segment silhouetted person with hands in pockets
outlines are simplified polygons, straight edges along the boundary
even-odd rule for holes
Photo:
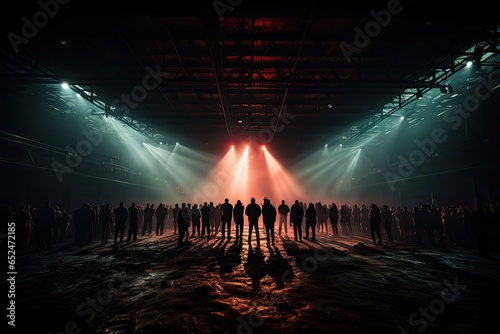
[[[279,218],[279,222],[278,235],[281,236],[281,232],[283,227],[285,232],[285,237],[288,237],[287,231],[288,219],[288,214],[290,213],[290,209],[286,203],[285,204],[285,200],[282,200],[281,204],[278,207]]]
[[[237,242],[239,238],[240,239],[242,240],[243,235],[244,219],[244,207],[241,201],[237,199],[237,202],[234,207],[233,212],[233,218],[235,223],[235,227]]]
[[[233,214],[233,205],[230,203],[228,198],[226,198],[224,202],[220,207],[221,221],[222,227],[221,225],[222,239],[225,239],[226,231],[226,227],[227,229],[227,238],[230,239],[231,229],[231,222]]]
[[[261,208],[255,201],[255,198],[251,198],[251,203],[247,205],[247,206],[245,210],[245,215],[248,217],[249,225],[248,242],[249,248],[252,248],[251,241],[252,234],[252,230],[255,229],[256,238],[257,244],[257,248],[261,247],[260,246],[260,242],[258,226],[258,220],[262,213]]]
[[[304,215],[304,210],[302,206],[300,204],[298,200],[296,200],[294,204],[292,206],[290,212],[290,224],[293,225],[295,242],[296,241],[302,241],[302,222]]]
[[[309,239],[309,229],[312,229],[312,234],[311,239],[315,241],[315,233],[317,218],[317,212],[313,203],[309,203],[309,205],[307,209],[305,214],[306,224],[306,234],[305,239]]]
[[[275,225],[277,214],[276,208],[272,205],[269,199],[265,198],[264,203],[262,207],[262,214],[266,235],[267,246],[270,247],[270,243],[272,242],[272,245],[275,245]]]

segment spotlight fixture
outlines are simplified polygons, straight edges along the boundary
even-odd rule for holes
[[[445,85],[447,86],[442,86],[440,87],[440,91],[442,95],[451,94],[453,91],[453,87],[452,89],[451,85]]]

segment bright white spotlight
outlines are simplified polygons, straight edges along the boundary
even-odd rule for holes
[[[473,63],[471,62],[473,61],[468,61],[466,64],[467,67],[471,67]]]
[[[400,117],[401,119],[402,120],[406,117],[402,116]]]
[[[79,98],[81,98],[81,95],[78,93],[76,93],[76,96]]]
[[[265,150],[266,149],[265,145],[262,145],[262,149]]]
[[[162,145],[164,143],[160,142],[159,144]]]
[[[341,147],[342,147],[342,144],[338,145]]]
[[[325,144],[325,147],[329,146],[327,145],[329,144]]]
[[[359,148],[359,151],[361,151],[361,148]]]
[[[176,145],[179,145],[179,142],[176,142]]]
[[[68,89],[69,87],[70,86],[66,83],[62,83],[62,87],[65,89]]]

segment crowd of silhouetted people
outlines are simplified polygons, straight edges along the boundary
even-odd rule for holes
[[[305,240],[315,241],[317,234],[334,237],[341,235],[346,236],[354,234],[369,236],[374,246],[397,241],[434,246],[474,246],[485,256],[490,255],[492,240],[499,238],[500,216],[499,202],[471,207],[460,205],[437,206],[425,204],[409,208],[405,207],[371,204],[338,205],[334,202],[327,204],[319,202],[314,203],[296,200],[289,204],[282,200],[274,205],[268,197],[259,202],[253,197],[245,206],[240,199],[234,204],[227,198],[221,203],[208,202],[193,204],[184,202],[170,205],[164,203],[128,204],[121,202],[117,205],[84,203],[73,212],[47,201],[43,207],[37,208],[25,203],[15,208],[6,205],[2,206],[2,224],[6,234],[8,222],[15,221],[17,246],[21,250],[32,247],[38,250],[52,249],[55,244],[70,241],[81,247],[98,241],[102,244],[138,241],[138,236],[162,236],[171,230],[176,237],[179,246],[196,239],[213,238],[217,237],[230,240],[232,233],[238,242],[242,241],[245,222],[248,226],[247,241],[251,249],[253,236],[258,248],[262,238],[269,245],[275,245],[275,237],[292,238],[298,242]],[[259,233],[261,222],[265,234],[261,237]]]

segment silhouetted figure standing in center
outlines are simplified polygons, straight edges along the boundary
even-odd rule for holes
[[[223,204],[221,204],[220,208],[221,222],[222,224],[221,229],[222,235],[222,239],[225,239],[226,229],[227,227],[227,238],[230,239],[231,229],[231,222],[233,214],[233,205],[230,203],[228,198],[226,198]]]
[[[246,209],[245,210],[245,214],[248,218],[249,224],[248,243],[250,249],[252,246],[251,244],[252,230],[255,229],[256,238],[257,242],[257,248],[261,247],[260,246],[260,242],[258,226],[258,221],[261,214],[262,213],[261,208],[255,201],[255,198],[251,198],[251,203],[247,205]]]
[[[370,232],[373,240],[373,244],[376,245],[376,237],[377,235],[379,241],[379,245],[382,245],[382,240],[381,225],[382,219],[380,210],[378,206],[374,204],[371,204],[370,217]]]
[[[317,212],[313,203],[309,203],[309,205],[305,213],[305,217],[306,221],[305,222],[306,231],[305,239],[309,239],[309,229],[312,229],[312,234],[311,239],[315,241],[315,230],[316,226]]]
[[[138,210],[135,203],[132,203],[132,204],[128,211],[129,215],[129,228],[127,238],[127,242],[130,242],[131,240],[135,241],[137,240],[138,226]]]
[[[233,218],[235,223],[235,227],[237,242],[239,238],[240,239],[242,240],[243,235],[244,219],[244,207],[241,201],[237,199],[237,202],[234,207],[233,212]]]
[[[279,224],[278,235],[281,236],[282,226],[284,229],[286,239],[288,236],[287,232],[288,218],[288,214],[290,213],[290,209],[288,205],[287,205],[283,199],[281,203],[278,207],[279,219]]]
[[[123,241],[125,230],[126,221],[128,217],[128,212],[127,208],[124,207],[124,203],[120,201],[119,206],[119,207],[115,209],[115,223],[114,242],[116,243],[119,236],[120,242],[124,242]]]
[[[304,215],[304,210],[302,206],[297,199],[294,204],[292,206],[290,212],[290,224],[293,225],[295,242],[296,241],[302,241],[302,222]]]
[[[275,246],[275,225],[277,214],[276,208],[271,204],[270,199],[265,198],[264,203],[262,207],[262,214],[266,235],[267,246],[270,247],[270,243]]]

